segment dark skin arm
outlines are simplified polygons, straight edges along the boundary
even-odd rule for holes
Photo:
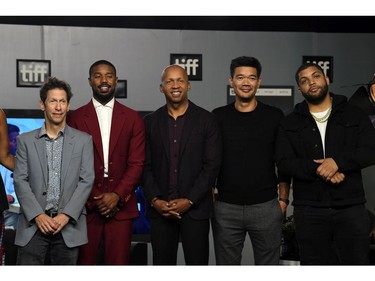
[[[0,163],[7,168],[12,171],[14,170],[15,157],[9,153],[9,148],[8,131],[5,113],[0,108]]]
[[[279,198],[281,198],[288,199],[289,197],[290,184],[286,182],[280,182],[278,187],[279,189]],[[287,204],[285,202],[281,201],[279,201],[280,206],[283,214],[285,216],[287,208]]]

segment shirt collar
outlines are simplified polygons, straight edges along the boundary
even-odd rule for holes
[[[92,100],[95,110],[96,109],[99,107],[108,107],[112,109],[113,109],[114,105],[115,98],[112,98],[107,104],[103,105],[95,99],[93,97]]]
[[[39,134],[39,138],[46,137],[48,137],[49,138],[46,130],[45,123],[45,121],[40,129]],[[61,136],[65,135],[64,134],[65,129],[65,125],[60,131],[58,135],[58,137]]]

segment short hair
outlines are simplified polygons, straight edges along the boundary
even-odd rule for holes
[[[297,70],[295,75],[295,79],[297,83],[298,86],[299,84],[299,73],[306,69],[310,67],[315,67],[319,71],[325,76],[324,70],[317,64],[309,62],[307,63],[305,63],[300,66]]]
[[[238,57],[232,60],[230,66],[230,74],[233,79],[235,68],[244,66],[247,67],[253,67],[257,70],[257,74],[258,78],[260,77],[262,69],[262,67],[258,59],[254,58],[255,57],[241,56],[242,57]]]
[[[171,64],[173,65],[169,65],[165,67],[162,71],[161,76],[161,81],[162,83],[165,77],[165,74],[166,70],[170,69],[171,68],[175,67],[179,68],[183,70],[185,75],[186,75],[187,80],[188,82],[189,78],[186,72],[185,68],[177,64]]]
[[[8,131],[8,135],[14,132],[15,132],[19,133],[20,131],[19,127],[16,125],[8,123],[7,125]]]
[[[40,98],[43,103],[45,103],[47,96],[48,91],[52,90],[53,89],[61,89],[65,91],[67,95],[67,99],[69,103],[73,95],[70,85],[66,82],[62,80],[60,80],[55,77],[49,77],[47,80],[40,89]]]
[[[90,66],[89,71],[89,78],[90,78],[92,74],[92,70],[95,66],[105,64],[103,65],[107,65],[113,68],[114,70],[114,74],[117,75],[116,73],[117,73],[116,67],[110,62],[106,60],[99,60],[95,62]]]

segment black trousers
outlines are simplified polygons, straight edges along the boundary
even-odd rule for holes
[[[365,265],[369,264],[369,244],[370,240],[369,235],[369,220],[368,213],[364,204],[338,208],[319,208],[307,206],[296,206],[294,209],[294,215],[297,238],[300,250],[301,265]]]
[[[20,265],[45,265],[47,260],[51,265],[76,265],[77,263],[79,247],[70,248],[66,246],[66,245],[61,234],[61,232],[55,235],[46,235],[38,230],[33,237],[27,245],[23,247],[18,247],[17,264]]]
[[[151,230],[151,241],[153,253],[153,265],[177,265],[177,254],[179,241],[181,241],[186,265],[208,265],[209,255],[209,219],[199,220],[195,220],[186,215],[180,220],[165,219],[165,218],[161,216],[150,218]]]

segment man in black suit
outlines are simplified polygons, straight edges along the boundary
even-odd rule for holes
[[[184,252],[185,261],[187,265],[208,265],[209,247],[208,237],[209,231],[209,220],[213,213],[213,195],[212,190],[221,162],[222,144],[217,122],[214,115],[192,103],[187,96],[190,86],[187,75],[184,69],[177,65],[169,65],[162,73],[160,88],[160,92],[164,93],[166,100],[166,105],[145,117],[146,133],[146,159],[143,177],[143,188],[151,207],[148,213],[151,226],[151,241],[153,252],[153,264],[158,265],[175,265],[177,261],[177,253],[179,240],[181,240]]]

